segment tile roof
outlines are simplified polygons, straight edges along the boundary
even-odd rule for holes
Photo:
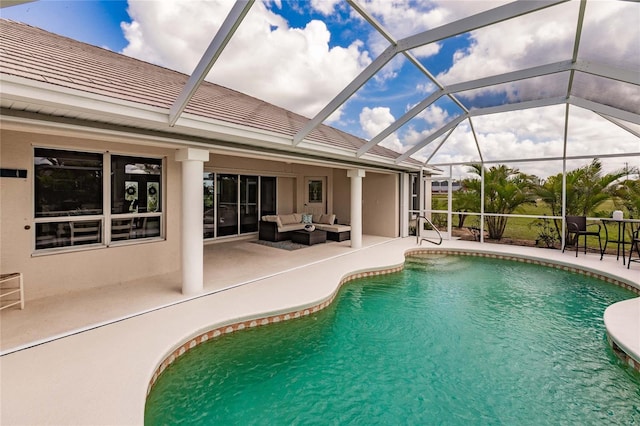
[[[16,76],[140,104],[169,109],[187,81],[188,75],[49,32],[26,24],[0,18],[0,73]],[[200,86],[184,112],[225,122],[276,133],[291,139],[310,119],[239,92],[205,81]],[[320,125],[307,136],[306,140],[330,146],[355,151],[367,141],[326,125]],[[399,153],[377,145],[369,153],[394,160]]]

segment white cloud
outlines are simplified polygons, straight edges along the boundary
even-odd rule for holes
[[[377,135],[387,128],[396,120],[388,107],[380,107],[372,108],[364,107],[360,113],[359,118],[361,127],[369,139]],[[392,133],[380,143],[380,145],[401,153],[404,149],[396,134]]]
[[[418,114],[417,117],[422,118],[425,122],[429,124],[431,128],[436,129],[441,127],[450,121],[449,115],[447,111],[436,105],[431,105]]]
[[[569,2],[471,32],[472,44],[466,49],[456,52],[453,66],[438,76],[440,82],[450,84],[551,63],[572,58],[576,32],[576,22],[579,2]],[[637,44],[640,37],[640,27],[638,23],[638,4],[617,1],[597,1],[588,3],[580,43],[579,58],[625,68],[630,70],[640,68],[640,57]],[[640,94],[636,87],[625,84],[611,82],[604,79],[577,73],[573,88],[574,94],[590,99],[589,94],[602,102],[629,110],[637,110]],[[534,99],[550,96],[561,96],[567,93],[569,79],[567,73],[552,76],[526,80],[504,85],[487,87],[475,92],[472,96],[489,93],[505,93],[510,101]],[[455,7],[456,1],[450,7]]]
[[[455,53],[453,67],[437,76],[440,82],[447,84],[489,76],[571,58],[575,36],[578,2],[573,2],[472,32],[470,47]],[[551,107],[474,117],[473,121],[479,144],[485,160],[519,159],[563,156],[565,105]],[[640,30],[637,24],[638,4],[624,2],[601,1],[588,3],[578,58],[619,66],[628,69],[637,69],[640,63],[637,46]],[[590,155],[640,152],[640,146],[636,137],[589,111],[571,106],[570,111],[567,155]],[[637,88],[578,73],[574,79],[573,94],[630,110],[637,109],[640,96]],[[555,76],[548,78],[543,77],[498,87],[489,87],[470,94],[477,96],[489,93],[504,93],[510,101],[566,94],[568,77]],[[454,132],[430,162],[432,163],[475,161],[479,157],[468,127],[464,133]],[[542,177],[561,171],[561,162],[539,161],[512,165]],[[458,7],[460,2],[442,2],[454,15],[456,7],[462,17],[470,14]],[[619,166],[623,158],[606,160],[606,167]],[[433,150],[429,147],[415,156],[425,160]],[[620,35],[619,28],[629,28]],[[584,163],[590,160],[580,160],[575,163]],[[638,157],[633,157],[633,161],[638,162]]]
[[[510,20],[471,32],[472,43],[467,49],[456,52],[453,66],[437,77],[442,83],[449,84],[508,72],[571,58],[576,26],[577,3],[570,2],[532,14]]]
[[[330,15],[334,10],[335,6],[341,2],[340,0],[311,0],[310,3],[312,8],[316,10],[322,14],[326,16]]]
[[[269,11],[263,3],[256,2],[225,50],[213,67],[208,80],[253,96],[309,117],[314,116],[371,61],[360,40],[355,40],[347,47],[329,47],[331,34],[322,21],[311,21],[303,28],[290,28],[282,17]],[[122,27],[129,43],[122,53],[187,73],[191,73],[222,23],[230,8],[230,2],[224,1],[156,1],[152,2],[131,2],[129,9],[133,22]]]
[[[432,82],[428,81],[430,82],[425,83],[421,83],[416,86],[416,91],[427,96],[436,91],[436,85]]]
[[[405,1],[373,0],[359,2],[366,11],[375,17],[386,31],[397,41],[409,36],[441,25],[444,19],[444,9],[435,7],[427,2],[410,3]],[[374,57],[379,56],[390,44],[381,34],[372,28],[367,39],[367,46]],[[381,80],[388,80],[395,77],[404,60],[392,60],[376,77]],[[419,58],[424,58],[436,55],[439,51],[441,46],[437,42],[411,50],[412,54]],[[351,16],[360,18],[360,15],[353,11]]]
[[[385,107],[377,107],[372,109],[365,106],[362,110],[359,116],[360,120],[360,125],[369,139],[380,133],[395,121],[395,117],[391,113],[389,108]]]
[[[447,13],[446,9],[436,7],[432,4],[428,2],[418,2],[379,0],[369,0],[361,3],[368,12],[377,17],[383,26],[398,40],[414,34],[439,26],[446,20]]]
[[[500,161],[527,173],[533,174],[543,178],[562,171],[562,162],[558,160],[527,162],[509,162],[509,160],[524,159],[562,157],[564,148],[564,105],[480,116],[472,118],[480,149],[485,161]],[[575,107],[570,108],[567,156],[615,154],[639,152],[638,138],[590,111]],[[442,164],[450,162],[470,162],[479,160],[479,154],[469,126],[464,121],[450,136],[435,156],[431,159],[430,164]],[[627,161],[631,165],[640,164],[640,157],[627,157],[602,160],[607,172],[620,167]],[[568,161],[568,170],[590,162],[590,159]],[[426,149],[415,158],[426,160],[433,150]]]
[[[635,2],[613,1],[593,1],[587,3],[585,15],[585,29],[582,34],[578,57],[583,59],[601,62],[624,68],[637,70],[640,66],[640,56],[637,43],[640,38],[639,11],[640,6]]]
[[[330,46],[331,34],[325,23],[318,20],[309,22],[302,28],[292,28],[286,20],[260,2],[256,2],[210,74],[211,81],[256,97],[309,117],[313,116],[331,100],[387,46],[388,42],[374,31],[359,34],[348,46]],[[569,2],[542,11],[471,32],[471,46],[455,53],[454,66],[437,76],[441,83],[449,84],[572,58],[579,2]],[[130,2],[129,10],[134,22],[122,26],[129,45],[123,53],[190,74],[232,5],[227,0]],[[555,107],[477,117],[473,121],[485,159],[561,156],[564,127],[564,105]],[[640,34],[637,24],[637,4],[622,2],[589,2],[578,57],[633,69],[640,66],[637,45]],[[421,2],[371,0],[362,2],[394,37],[399,39],[499,5],[504,2],[459,1]],[[596,115],[578,113],[570,123],[569,155],[577,155],[581,152],[597,153],[592,147],[598,143],[606,152],[638,152],[637,139]],[[382,145],[401,152],[425,138],[432,130],[450,121],[446,110],[432,105],[418,116],[429,124],[429,130],[417,130],[418,126],[406,128],[389,136]],[[432,161],[476,161],[478,153],[468,125],[462,124],[446,141]],[[359,122],[364,134],[372,138],[396,120],[388,107],[363,108],[358,117],[344,117],[342,106],[330,118],[330,122]],[[619,87],[595,89],[590,80],[577,75],[574,81],[574,90],[626,100],[637,105],[638,100]],[[530,82],[507,89],[513,101],[522,96],[534,98],[539,89]],[[327,16],[345,5],[335,0],[313,0],[310,7]],[[382,87],[396,77],[402,60],[396,58],[377,76]],[[440,44],[434,43],[412,53],[425,57],[439,53]],[[559,80],[545,83],[546,91],[562,91]],[[538,162],[533,169],[543,176],[546,162]],[[415,91],[427,94],[434,88],[417,86]],[[271,4],[280,7],[280,0],[272,0]]]

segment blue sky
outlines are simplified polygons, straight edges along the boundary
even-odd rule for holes
[[[132,38],[127,39],[122,23],[129,24],[135,19],[129,15],[128,3],[124,1],[74,1],[42,0],[2,9],[2,16],[27,23],[74,39],[134,56],[141,56],[126,50]],[[388,65],[339,110],[342,118],[326,123],[365,138],[372,137],[362,126],[358,117],[364,108],[372,109],[382,104],[395,117],[399,117],[411,107],[435,89],[427,77],[401,57]],[[265,3],[267,10],[283,18],[289,31],[296,29],[304,31],[312,21],[322,21],[330,35],[327,44],[327,51],[347,49],[357,40],[361,43],[357,48],[371,62],[387,44],[361,17],[356,17],[346,3],[332,5],[331,13],[310,6],[309,2],[274,1]],[[469,44],[466,37],[457,37],[442,44],[438,57],[419,58],[435,73],[444,71],[451,66],[451,58],[456,49],[463,48]],[[365,61],[348,70],[348,78],[344,78],[343,86],[369,63]],[[423,120],[415,120],[411,125],[414,130],[425,131],[429,125]],[[285,103],[280,105],[310,117],[317,111],[311,110],[298,110]],[[323,105],[342,87],[334,86],[331,94],[322,97]],[[142,58],[172,68],[172,64],[165,61]],[[399,30],[390,29],[399,38],[408,35]],[[244,90],[250,94],[265,99],[260,93]],[[459,114],[454,105],[450,115]],[[426,30],[418,24],[413,30]],[[188,74],[191,69],[177,69]],[[279,25],[271,25],[270,29],[274,31]],[[219,83],[229,85],[224,79]],[[426,90],[415,90],[419,86]],[[212,31],[207,37],[214,36]]]
[[[388,42],[342,0],[263,0],[255,3],[207,79],[311,118],[326,105],[388,46]],[[187,74],[191,73],[231,7],[232,1],[158,0],[128,1],[67,1],[41,0],[0,9],[0,15]],[[411,53],[444,85],[571,59],[579,2],[568,3],[415,49]],[[563,108],[548,107],[474,118],[474,128],[479,140],[476,144],[467,121],[457,129],[435,155],[432,162],[474,161],[478,159],[478,147],[513,158],[556,156],[564,136]],[[405,58],[399,54],[324,122],[366,139],[372,138],[437,89],[436,85]],[[637,41],[640,37],[640,10],[637,3],[605,1],[588,1],[579,56],[616,66],[640,67]],[[389,0],[359,0],[369,12],[397,40],[503,4],[509,0],[473,1],[410,0],[393,2]],[[597,115],[573,108],[570,141],[573,156],[593,153],[587,142],[598,138],[600,147],[608,153],[637,151],[637,140]],[[388,137],[382,144],[401,153],[464,112],[451,99],[443,97]],[[531,80],[458,94],[468,108],[500,105],[510,101],[539,98],[541,88]],[[623,91],[609,84],[607,91],[600,88],[592,92],[616,102],[636,102]],[[545,90],[563,90],[565,77],[545,77]],[[424,161],[435,150],[439,139],[415,155]],[[587,94],[592,80],[576,78]],[[527,172],[543,175],[540,169]]]
[[[130,22],[130,18],[127,12],[127,1],[114,0],[104,1],[79,1],[42,0],[0,9],[0,17],[23,22],[62,35],[97,46],[106,47],[115,51],[121,51],[127,44],[120,26],[121,21]]]

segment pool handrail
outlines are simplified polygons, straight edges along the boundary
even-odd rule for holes
[[[422,241],[426,241],[436,245],[441,245],[443,240],[441,233],[438,229],[427,217],[423,215],[419,215],[417,218],[416,235],[416,244],[421,245]],[[420,225],[420,219],[423,219],[428,222],[431,226],[433,230],[435,230],[439,238],[438,242],[431,240],[427,238],[421,238],[421,231],[422,227]]]

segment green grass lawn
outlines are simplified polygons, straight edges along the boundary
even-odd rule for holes
[[[522,244],[533,245],[537,239],[540,247],[546,247],[544,234],[552,235],[555,239],[554,248],[561,248],[555,229],[554,220],[548,219],[548,227],[537,226],[536,223],[543,225],[542,219],[512,217],[508,219],[502,242],[511,243],[520,241]],[[539,202],[535,204],[520,205],[513,214],[551,216],[551,210],[545,202]],[[433,195],[432,208],[446,209],[446,195]],[[611,200],[599,205],[598,212],[605,212],[605,217],[610,217],[610,212],[616,209]],[[434,223],[441,229],[447,229],[446,214],[433,214]],[[468,216],[464,223],[464,227],[478,227],[479,221],[479,216]],[[608,226],[609,240],[618,240],[618,227],[610,223]],[[598,241],[596,237],[588,237],[587,244],[590,249],[598,249]],[[605,245],[605,233],[604,224],[600,224],[602,245]],[[452,224],[454,228],[458,226],[458,215],[454,215]],[[608,252],[616,249],[613,244],[609,242]],[[558,226],[561,230],[561,224],[558,219]],[[627,240],[630,240],[628,232]],[[485,223],[485,230],[488,228]],[[592,223],[600,223],[596,221]]]

